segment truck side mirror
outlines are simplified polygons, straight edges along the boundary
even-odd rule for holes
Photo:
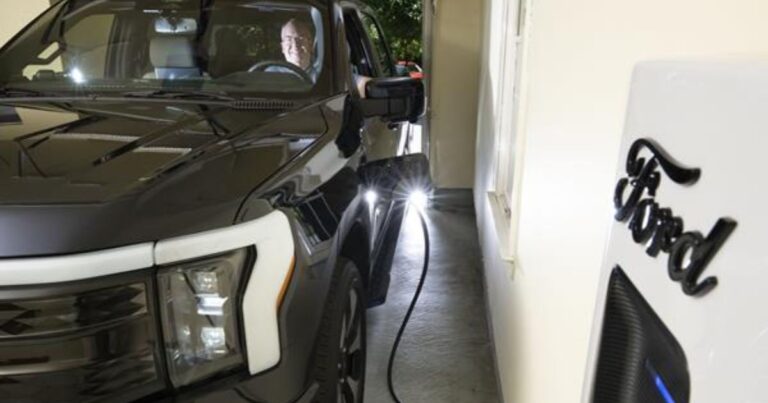
[[[395,77],[393,78],[379,78],[373,79],[366,84],[366,98],[362,99],[362,109],[365,117],[381,116],[384,120],[394,123],[408,121],[414,123],[423,115],[425,108],[425,92],[423,82],[407,77]]]

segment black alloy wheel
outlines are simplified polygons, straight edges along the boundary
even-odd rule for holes
[[[321,403],[359,403],[363,401],[366,358],[366,330],[364,294],[362,283],[358,270],[352,262],[345,260],[343,268],[337,271],[332,284],[321,329],[320,342],[316,357],[317,371],[317,379],[320,385],[317,401]]]

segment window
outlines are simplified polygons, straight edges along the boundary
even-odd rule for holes
[[[512,192],[514,181],[514,166],[515,142],[519,125],[520,78],[521,74],[523,17],[522,16],[524,0],[518,0],[516,16],[511,14],[514,10],[513,5],[505,5],[507,22],[503,42],[504,47],[501,60],[502,84],[500,96],[501,110],[505,111],[500,118],[500,131],[497,137],[497,144],[496,189],[499,196],[503,198],[505,204],[504,209],[506,215],[511,215]]]
[[[84,77],[104,78],[105,74],[108,46],[115,16],[107,14],[103,15],[91,15],[81,20],[65,33],[65,42],[67,46],[67,51],[63,58],[64,64],[71,70],[77,68]]]
[[[52,43],[37,55],[37,63],[26,66],[22,71],[22,76],[27,80],[31,80],[39,78],[47,74],[52,75],[58,73],[62,73],[64,69],[61,56],[62,51],[58,43]]]
[[[394,64],[380,27],[372,16],[363,13],[361,16],[364,29],[365,29],[370,39],[373,51],[379,71],[383,76],[395,76]]]
[[[56,4],[7,45],[0,57],[0,85],[54,94],[76,93],[119,93],[160,89],[170,85],[179,91],[221,92],[239,96],[262,94],[278,96],[285,93],[317,95],[328,93],[331,87],[330,59],[328,55],[329,33],[324,27],[327,16],[324,10],[301,2],[240,0],[204,2],[188,0],[130,2],[73,0]]]
[[[349,44],[350,60],[354,74],[371,77],[375,76],[373,65],[363,42],[363,36],[360,30],[359,20],[355,10],[350,9],[345,12],[344,17],[347,40]]]
[[[491,64],[490,69],[498,80],[496,87],[500,90],[494,93],[493,110],[504,111],[493,116],[493,149],[495,150],[494,161],[492,168],[493,176],[489,195],[503,256],[510,261],[514,255],[517,213],[518,206],[513,192],[516,179],[516,157],[519,153],[516,147],[519,141],[519,137],[524,131],[524,103],[525,83],[524,74],[526,11],[526,0],[518,0],[511,3],[504,1],[493,1],[491,5],[493,17],[491,30],[500,30],[499,41],[492,44],[490,51],[495,57],[489,57]]]

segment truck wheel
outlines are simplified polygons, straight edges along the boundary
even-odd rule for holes
[[[320,386],[317,402],[324,403],[359,403],[363,401],[366,358],[366,331],[364,291],[358,270],[351,261],[344,261],[344,266],[334,275],[321,327],[319,342],[316,357],[317,380]]]

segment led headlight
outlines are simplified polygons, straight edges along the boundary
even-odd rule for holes
[[[206,259],[189,262],[162,269],[158,272],[158,285],[166,354],[170,377],[175,387],[188,384],[217,372],[235,367],[243,363],[237,316],[238,290],[243,279],[244,267],[248,256],[246,248]]]

